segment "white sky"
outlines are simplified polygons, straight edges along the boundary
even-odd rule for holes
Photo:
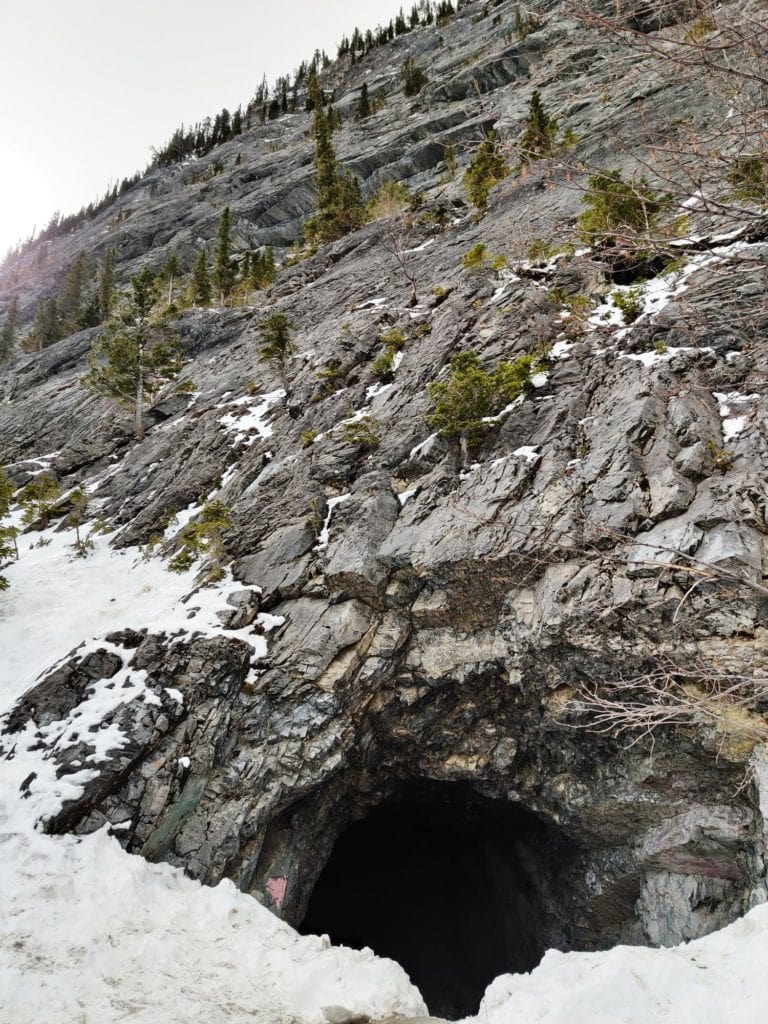
[[[399,0],[204,0],[0,0],[0,112],[0,259],[8,247],[46,224],[55,210],[70,213],[103,194],[109,184],[147,166],[151,147],[162,144],[180,123],[193,123],[226,107],[232,110],[251,98],[264,72],[271,86],[276,76],[293,70],[318,47],[335,59],[337,42],[357,24],[363,30],[390,19],[400,7]]]

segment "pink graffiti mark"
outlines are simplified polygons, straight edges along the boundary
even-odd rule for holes
[[[279,912],[284,900],[287,884],[287,879],[283,877],[269,879],[266,884],[266,890]]]

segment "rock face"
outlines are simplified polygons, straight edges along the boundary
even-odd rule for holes
[[[684,278],[628,328],[609,318],[610,267],[588,251],[533,265],[521,259],[532,238],[568,241],[580,207],[579,192],[550,164],[502,183],[480,222],[467,209],[459,182],[444,180],[443,146],[475,143],[489,117],[503,136],[519,133],[533,86],[580,137],[579,161],[626,165],[615,131],[626,121],[665,125],[682,106],[699,121],[725,115],[716,98],[669,73],[637,108],[641,66],[610,84],[610,103],[601,102],[600,38],[545,3],[542,27],[521,42],[507,42],[515,4],[505,2],[480,21],[472,3],[446,26],[406,35],[353,70],[331,69],[341,114],[352,106],[363,75],[386,90],[387,106],[363,124],[349,120],[336,136],[338,150],[370,192],[392,177],[426,193],[423,211],[404,226],[401,249],[417,285],[418,305],[376,222],[284,270],[255,307],[186,311],[179,322],[195,394],[164,398],[141,445],[131,442],[129,419],[78,387],[93,331],[18,360],[0,376],[0,444],[13,481],[25,483],[43,452],[64,485],[98,480],[99,515],[120,528],[115,545],[138,545],[162,530],[168,515],[213,494],[231,507],[234,525],[225,537],[236,580],[227,627],[249,628],[259,608],[280,619],[258,664],[242,640],[127,632],[111,635],[103,652],[75,655],[23,697],[4,724],[3,748],[30,719],[40,726],[75,714],[89,686],[126,668],[144,672],[156,703],[141,695],[121,706],[114,724],[130,738],[46,827],[84,833],[110,822],[127,850],[179,865],[208,884],[229,876],[296,926],[303,922],[313,888],[340,834],[375,808],[461,791],[466,808],[511,807],[539,947],[596,948],[618,943],[672,944],[710,932],[766,897],[766,697],[741,703],[716,698],[735,681],[766,677],[766,334],[767,243],[758,234],[718,242],[727,225],[704,218]],[[112,211],[48,247],[49,268],[61,267],[80,248],[116,243],[123,277],[147,262],[157,267],[174,245],[185,260],[216,228],[211,208],[231,204],[241,246],[295,241],[312,202],[308,116],[298,114],[250,131],[216,152],[226,171],[205,184],[190,182],[195,165],[154,172],[123,199],[132,214],[97,243]],[[474,347],[488,367],[542,344],[551,347],[548,373],[492,425],[477,451],[429,433],[427,387],[456,351]],[[690,715],[652,733],[596,734],[573,710],[572,700],[623,680],[628,697],[665,667],[672,691],[696,706]],[[290,401],[274,397],[280,384],[259,358],[258,323],[272,310],[286,311],[296,326]],[[383,350],[380,335],[396,325],[408,338],[391,384],[377,383],[370,366]],[[403,99],[394,69],[408,54],[430,66],[430,84],[414,101]],[[41,273],[22,266],[0,283],[28,304],[47,287]],[[460,257],[479,242],[508,259],[507,270],[463,271]],[[344,423],[364,414],[375,420],[380,442],[373,451],[345,440]],[[586,295],[597,313],[577,324],[565,318],[562,295]],[[54,755],[63,776],[88,755],[87,735]],[[343,367],[336,391],[317,376],[333,359]]]

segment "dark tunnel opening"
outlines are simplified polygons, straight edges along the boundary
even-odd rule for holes
[[[399,962],[420,989],[432,1015],[456,1019],[476,1013],[486,986],[499,974],[532,970],[555,937],[558,926],[544,906],[551,903],[553,876],[563,842],[533,814],[505,802],[485,799],[457,784],[405,792],[381,805],[340,835],[313,889],[301,928],[302,933],[328,934],[333,942],[357,948],[369,946],[378,954]]]

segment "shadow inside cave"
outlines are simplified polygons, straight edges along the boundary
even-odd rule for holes
[[[421,991],[432,1015],[456,1019],[476,1013],[486,986],[499,974],[532,970],[553,940],[553,917],[547,910],[564,844],[561,836],[530,812],[508,802],[486,799],[458,784],[411,787],[382,804],[341,833],[313,889],[300,930],[306,934],[328,934],[333,942],[357,948],[371,947],[376,954],[398,961]]]

